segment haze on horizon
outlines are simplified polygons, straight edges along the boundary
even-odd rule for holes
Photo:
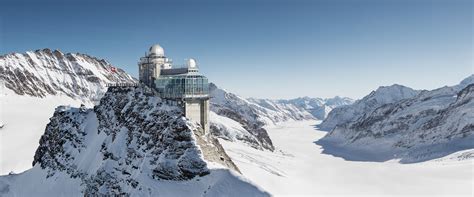
[[[417,89],[432,89],[447,85],[454,85],[474,73],[473,22],[473,2],[469,0],[399,0],[379,1],[375,0],[301,1],[206,1],[202,2],[172,1],[153,2],[149,1],[70,1],[48,0],[44,2],[22,0],[18,1],[6,0],[0,8],[0,54],[4,54],[44,48],[59,49],[64,52],[79,52],[105,59],[137,77],[137,61],[152,44],[159,43],[165,50],[165,54],[177,64],[183,64],[185,58],[196,58],[202,72],[220,87],[246,97],[268,98],[323,97],[344,96],[358,99],[380,86],[397,83]]]

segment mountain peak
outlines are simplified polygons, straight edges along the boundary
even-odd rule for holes
[[[321,129],[330,131],[337,127],[336,126],[345,124],[353,121],[357,119],[362,116],[365,112],[374,110],[379,107],[383,105],[392,103],[397,102],[401,100],[410,98],[414,97],[419,94],[420,91],[414,90],[408,87],[402,85],[396,84],[388,86],[381,86],[374,91],[373,91],[368,95],[357,101],[351,105],[347,105],[333,109],[328,115],[327,117],[319,126]]]
[[[412,90],[414,89],[407,87],[403,85],[397,84],[393,84],[389,86],[382,86],[378,87],[375,91],[390,91],[403,89]]]
[[[27,95],[37,97],[44,97],[48,95],[53,95],[64,94],[74,99],[93,100],[97,101],[101,97],[105,90],[106,83],[132,83],[136,80],[120,69],[111,70],[112,65],[102,59],[79,53],[69,53],[65,54],[59,50],[53,50],[47,48],[23,53],[15,53],[4,56],[0,56],[0,70],[2,74],[0,78],[4,80],[6,88],[10,89],[18,95]]]
[[[365,102],[365,101],[374,99],[378,101],[376,102],[383,103],[389,103],[403,99],[410,98],[415,96],[421,91],[414,90],[411,88],[402,85],[396,84],[392,84],[394,85],[386,86],[380,86],[377,90],[373,91],[368,95],[361,99],[360,102]]]

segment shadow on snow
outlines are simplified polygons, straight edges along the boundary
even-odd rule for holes
[[[323,149],[322,154],[333,155],[331,156],[339,157],[347,161],[377,162],[383,162],[394,159],[399,160],[399,163],[406,164],[423,162],[444,157],[459,151],[471,149],[474,149],[474,135],[469,137],[448,141],[450,142],[414,147],[409,148],[377,147],[372,147],[368,146],[362,147],[358,147],[355,145],[341,145],[341,143],[330,140],[322,139],[312,142],[318,145]],[[474,152],[468,157],[474,157]]]
[[[311,125],[315,130],[317,130],[325,132],[330,132],[330,130],[324,129],[320,127],[321,123],[317,124]]]

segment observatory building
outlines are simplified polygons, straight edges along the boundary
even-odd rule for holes
[[[171,60],[165,57],[163,48],[159,45],[153,45],[145,55],[145,56],[141,58],[138,64],[139,70],[139,81],[156,90],[160,97],[168,102],[182,107],[186,117],[191,120],[200,123],[202,127],[205,131],[209,131],[208,115],[209,113],[209,90],[208,79],[199,73],[198,65],[194,59],[188,59],[185,65],[177,66],[173,66]]]

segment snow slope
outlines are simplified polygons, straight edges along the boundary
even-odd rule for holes
[[[367,160],[382,161],[397,158],[404,163],[424,161],[445,156],[460,150],[474,148],[474,83],[468,84],[469,78],[458,85],[451,87],[444,87],[429,91],[423,91],[414,97],[383,105],[375,109],[367,111],[354,121],[338,126],[317,143],[329,148],[324,153],[333,154],[351,160]],[[334,148],[348,149],[359,154],[340,155],[338,150],[334,152]]]
[[[3,103],[3,110],[1,111],[5,125],[0,131],[0,175],[6,174],[10,172],[20,172],[32,167],[33,158],[35,151],[39,144],[39,140],[45,129],[50,117],[53,115],[55,108],[59,105],[69,105],[79,107],[82,102],[66,96],[53,96],[49,95],[42,98],[16,95],[15,93],[7,89],[6,91],[7,95],[1,98]]]
[[[62,106],[57,108],[47,127],[34,157],[33,168],[23,173],[0,177],[0,196],[75,196],[120,195],[143,196],[224,196],[267,196],[269,195],[246,181],[238,175],[223,167],[221,159],[224,155],[223,150],[202,149],[199,141],[204,141],[210,136],[200,135],[202,129],[192,122],[185,119],[180,108],[166,105],[147,88],[143,87],[133,88],[111,88],[94,109],[74,108]],[[214,154],[218,157],[208,157]]]
[[[284,123],[266,128],[275,145],[275,152],[257,150],[238,142],[221,141],[227,152],[245,176],[273,195],[278,196],[469,196],[473,196],[474,164],[474,149],[457,152],[441,159],[413,164],[401,164],[396,161],[378,162],[361,162],[347,161],[343,159],[322,153],[323,148],[313,142],[323,137],[327,132],[315,129],[314,125],[318,124],[318,121],[297,121]]]
[[[246,142],[259,149],[273,150],[274,148],[271,141],[266,131],[263,127],[265,124],[272,123],[283,118],[289,118],[278,112],[273,113],[275,111],[269,112],[267,110],[236,95],[219,88],[211,83],[210,86],[210,110],[215,113],[210,115],[210,129],[213,134],[217,136],[224,137],[224,139],[246,139]],[[239,134],[235,134],[233,129],[227,129],[224,125],[230,119],[241,125],[241,126],[246,132],[234,131],[245,136],[242,138],[235,138]],[[220,118],[215,118],[219,116],[225,117],[228,119]]]
[[[376,90],[371,92],[370,94],[350,105],[338,107],[333,110],[329,113],[327,117],[319,126],[322,130],[329,131],[333,129],[337,126],[353,121],[357,120],[363,113],[373,110],[383,105],[395,102],[416,96],[420,92],[404,86],[395,84],[391,86],[384,86],[380,87]]]
[[[5,81],[5,90],[0,97],[2,108],[1,115],[5,124],[4,128],[0,129],[0,175],[9,173],[10,171],[19,172],[31,168],[34,152],[38,146],[39,139],[44,132],[46,126],[56,107],[60,105],[71,105],[77,107],[82,103],[87,106],[91,106],[100,99],[105,92],[107,83],[126,82],[135,82],[133,78],[122,70],[117,68],[113,72],[113,67],[104,60],[78,53],[69,53],[65,54],[56,50],[42,49],[34,52],[30,51],[23,54],[16,53],[0,56],[0,80]]]

